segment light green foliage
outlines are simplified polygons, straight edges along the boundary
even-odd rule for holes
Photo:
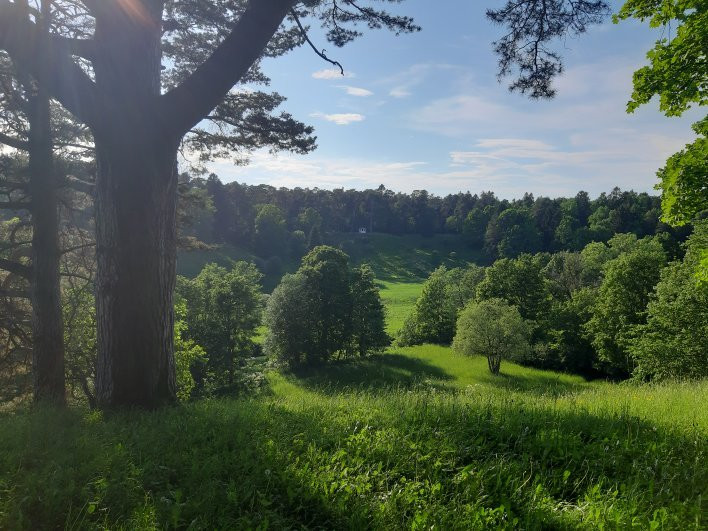
[[[352,529],[705,529],[705,487],[708,483],[708,382],[635,386],[583,381],[581,377],[532,369],[505,361],[502,375],[492,376],[483,357],[455,356],[448,347],[424,345],[352,362],[316,367],[299,376],[270,372],[268,393],[248,398],[196,401],[157,412],[132,411],[104,417],[79,410],[22,412],[0,415],[0,529],[143,529],[188,528],[249,529],[267,526],[276,529],[321,528]],[[410,300],[413,285],[388,285],[396,300]]]
[[[226,388],[234,384],[234,376],[239,360],[249,355],[253,348],[253,338],[261,319],[260,274],[253,264],[237,261],[230,270],[210,263],[192,280],[182,277],[178,279],[177,292],[186,300],[187,310],[186,316],[187,330],[186,337],[193,340],[207,352],[206,366],[196,374],[199,386],[205,385],[213,390]]]
[[[638,106],[648,103],[654,95],[660,96],[660,109],[668,116],[679,116],[693,104],[705,105],[708,101],[708,70],[705,65],[706,54],[708,50],[708,10],[702,0],[627,0],[615,18],[615,22],[630,18],[649,21],[650,28],[671,27],[671,38],[663,38],[657,41],[653,49],[648,52],[649,65],[641,68],[634,73],[634,89],[631,100],[628,104],[628,111],[633,112]]]
[[[610,239],[606,244],[598,242],[593,242],[589,244],[581,251],[582,271],[582,281],[584,285],[596,287],[599,286],[603,278],[605,265],[622,254],[631,250],[637,245],[638,239],[634,234],[617,234]]]
[[[593,315],[585,327],[597,352],[599,367],[608,374],[618,377],[628,377],[635,368],[635,362],[631,355],[627,344],[636,326],[645,322],[645,311],[651,293],[658,282],[661,270],[665,266],[666,256],[659,242],[654,239],[647,238],[638,242],[633,250],[624,253],[607,263],[604,270],[604,278],[598,292],[597,299],[593,307]]]
[[[477,286],[477,299],[482,300],[494,298],[500,298],[506,300],[509,304],[516,306],[524,319],[534,320],[542,314],[548,307],[549,299],[541,272],[545,265],[540,257],[525,254],[516,259],[500,259],[486,269],[484,280]]]
[[[406,345],[420,344],[425,342],[436,343],[449,343],[454,335],[454,329],[458,308],[455,300],[448,296],[448,269],[444,266],[439,266],[424,283],[421,295],[416,302],[413,312],[409,315],[404,324],[399,337],[399,343]]]
[[[529,329],[516,308],[501,299],[491,299],[478,302],[471,302],[463,309],[457,322],[456,332],[452,347],[455,352],[466,355],[481,355],[487,358],[489,370],[493,374],[499,374],[501,360],[511,358],[523,354],[528,348]]]
[[[653,49],[648,52],[649,65],[641,68],[634,73],[634,88],[627,112],[632,112],[641,105],[649,102],[655,94],[659,96],[659,108],[668,116],[679,116],[694,104],[701,106],[708,104],[708,69],[705,64],[708,53],[708,11],[704,0],[628,0],[615,17],[615,21],[631,18],[649,21],[650,26],[667,28],[671,38],[663,38],[657,41]],[[700,138],[680,152],[669,158],[666,165],[657,174],[661,181],[657,188],[662,190],[663,221],[679,225],[690,222],[695,215],[708,207],[708,188],[706,182],[708,171],[708,145],[706,141],[708,122],[707,116],[693,126]]]
[[[187,337],[188,326],[186,321],[187,313],[187,304],[185,300],[178,297],[175,303],[175,320],[174,331],[175,353],[175,365],[177,388],[177,396],[180,401],[185,401],[190,398],[195,387],[195,381],[190,370],[195,364],[207,362],[207,354],[205,350],[193,340]]]
[[[648,306],[648,317],[645,325],[639,326],[629,348],[631,353],[637,361],[636,375],[641,378],[708,378],[708,284],[696,282],[695,273],[700,266],[701,252],[708,248],[708,222],[704,221],[696,225],[696,232],[689,240],[687,254],[682,262],[674,262],[662,271],[661,279]]]
[[[80,401],[86,400],[91,407],[95,406],[95,386],[97,347],[95,302],[91,284],[80,287],[68,287],[62,291],[62,310],[64,325],[65,357],[65,365],[67,389],[73,399]]]
[[[657,172],[660,182],[656,188],[662,190],[662,219],[666,222],[673,225],[683,225],[690,222],[698,213],[708,209],[708,116],[693,126],[699,136],[693,143],[686,145],[685,149],[671,156],[667,161],[666,165]]]
[[[380,296],[379,289],[376,285],[373,272],[368,265],[362,265],[352,271],[351,287],[352,297],[352,339],[354,352],[363,357],[369,353],[380,351],[391,344],[391,338],[385,333],[385,310]]]
[[[399,334],[398,343],[402,345],[412,345],[426,343],[450,344],[455,332],[455,325],[459,312],[467,302],[475,297],[476,289],[484,277],[484,269],[473,264],[465,268],[456,268],[448,270],[445,266],[438,267],[423,284],[422,291],[416,302],[414,307],[405,320]]]

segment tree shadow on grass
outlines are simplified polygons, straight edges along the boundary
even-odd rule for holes
[[[208,401],[154,412],[128,412],[102,417],[75,412],[40,412],[0,417],[0,493],[0,527],[14,529],[76,528],[276,528],[343,529],[432,527],[476,529],[495,528],[561,529],[581,527],[647,528],[659,508],[667,508],[664,529],[701,528],[708,469],[703,464],[708,450],[699,435],[658,427],[627,413],[596,415],[584,410],[532,404],[443,400],[431,405],[393,393],[389,402],[376,402],[376,409],[361,403],[354,412],[338,408],[339,401],[313,406],[249,400]],[[365,426],[351,424],[358,417]]]
[[[453,377],[441,368],[422,359],[395,353],[386,353],[362,359],[335,361],[322,366],[296,370],[291,373],[301,385],[330,394],[356,389],[382,390],[396,388],[409,388],[423,383],[438,390],[452,390],[444,383],[452,381]]]
[[[518,392],[528,393],[537,395],[558,397],[578,392],[586,389],[587,385],[581,382],[575,382],[564,380],[563,375],[529,369],[527,373],[523,374],[514,374],[509,372],[505,372],[502,365],[502,370],[497,376],[487,372],[477,378],[482,382],[496,387]]]

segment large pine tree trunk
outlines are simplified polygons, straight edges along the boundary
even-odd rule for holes
[[[97,400],[102,407],[129,406],[156,407],[174,400],[176,391],[173,346],[173,293],[175,281],[176,243],[176,152],[166,146],[143,145],[105,146],[97,139],[99,167],[96,200],[97,250],[97,311],[98,335]]]
[[[96,389],[100,407],[133,406],[152,408],[174,401],[176,392],[173,338],[173,291],[175,282],[177,177],[176,164],[178,140],[173,132],[157,118],[156,105],[160,90],[162,1],[144,0],[140,2],[99,4],[95,36],[97,51],[94,63],[97,88],[102,96],[102,118],[94,127],[98,164],[96,188],[98,357]]]
[[[46,57],[41,57],[36,94],[30,97],[29,107],[30,141],[29,164],[29,189],[32,200],[32,226],[33,230],[31,294],[32,312],[34,401],[63,405],[65,400],[64,347],[59,268],[60,254],[58,238],[58,209],[56,176],[54,172],[52,138],[50,118],[50,99],[46,83]],[[44,0],[42,4],[41,33],[40,38],[48,44],[49,13],[50,1]]]

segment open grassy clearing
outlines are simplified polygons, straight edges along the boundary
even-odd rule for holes
[[[338,363],[296,374],[269,372],[263,392],[256,397],[201,401],[153,413],[131,412],[108,415],[79,410],[0,414],[0,529],[72,528],[150,528],[489,529],[705,529],[708,509],[708,382],[643,386],[585,382],[582,378],[503,363],[500,378],[488,373],[485,359],[459,357],[444,347],[428,345],[399,349],[357,363]],[[389,307],[389,332],[396,329],[414,302],[421,284],[384,281],[382,293]]]
[[[504,364],[502,378],[488,376],[485,360],[456,357],[443,347],[422,346],[394,352],[356,364],[344,363],[299,375],[269,374],[269,389],[259,398],[199,402],[156,413],[125,413],[108,416],[79,411],[7,415],[0,418],[0,528],[92,527],[291,528],[488,528],[629,528],[700,529],[705,526],[708,444],[708,384],[637,387],[586,383],[576,378]]]

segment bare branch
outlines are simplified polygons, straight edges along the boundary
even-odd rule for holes
[[[32,268],[23,264],[11,261],[6,259],[0,258],[0,268],[10,273],[17,275],[26,279],[30,279],[32,272]]]
[[[25,151],[29,150],[29,142],[15,137],[10,136],[0,132],[0,143],[4,144],[14,149]]]
[[[337,61],[331,59],[325,54],[325,50],[319,51],[309,37],[306,30],[301,23],[301,22],[294,10],[290,10],[290,15],[295,21],[305,41],[309,44],[312,49],[319,57],[333,65],[339,67],[342,76],[344,73],[344,69],[342,65]]]

